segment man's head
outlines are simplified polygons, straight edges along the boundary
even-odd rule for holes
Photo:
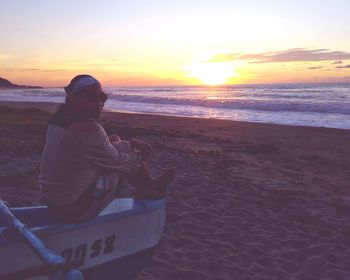
[[[103,91],[100,82],[92,76],[83,74],[85,75],[79,75],[75,77],[71,80],[70,84],[64,88],[67,94],[66,102],[74,111],[78,115],[83,118],[98,118],[103,108],[104,104],[108,97]]]

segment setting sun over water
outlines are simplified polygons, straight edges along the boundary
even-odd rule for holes
[[[185,68],[190,72],[188,77],[192,77],[196,78],[206,85],[222,85],[226,83],[230,78],[237,76],[231,63],[219,62],[207,62],[203,63],[195,63]]]

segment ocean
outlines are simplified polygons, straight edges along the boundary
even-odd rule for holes
[[[194,117],[208,118],[267,123],[304,126],[329,127],[333,128],[350,129],[350,84],[275,84],[273,85],[236,85],[212,87],[202,86],[144,87],[106,87],[105,91],[109,94],[109,98],[104,107],[110,109],[135,112]],[[30,101],[63,102],[65,94],[63,88],[45,88],[43,89],[16,89],[0,91],[0,100],[19,101]]]

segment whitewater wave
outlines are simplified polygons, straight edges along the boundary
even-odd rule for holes
[[[317,101],[307,102],[303,101],[273,100],[246,100],[242,99],[230,100],[205,99],[205,100],[158,97],[153,97],[134,95],[115,95],[110,98],[116,102],[120,101],[134,103],[144,103],[158,105],[171,105],[192,106],[210,108],[233,109],[263,111],[276,111],[308,112],[327,113],[350,114],[350,102],[343,102],[331,101],[325,102]]]

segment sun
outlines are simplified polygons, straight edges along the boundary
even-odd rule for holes
[[[186,69],[190,72],[188,76],[196,78],[200,80],[203,84],[210,85],[222,85],[226,83],[228,79],[237,75],[234,70],[234,66],[230,63],[224,62],[198,62],[186,67]]]

